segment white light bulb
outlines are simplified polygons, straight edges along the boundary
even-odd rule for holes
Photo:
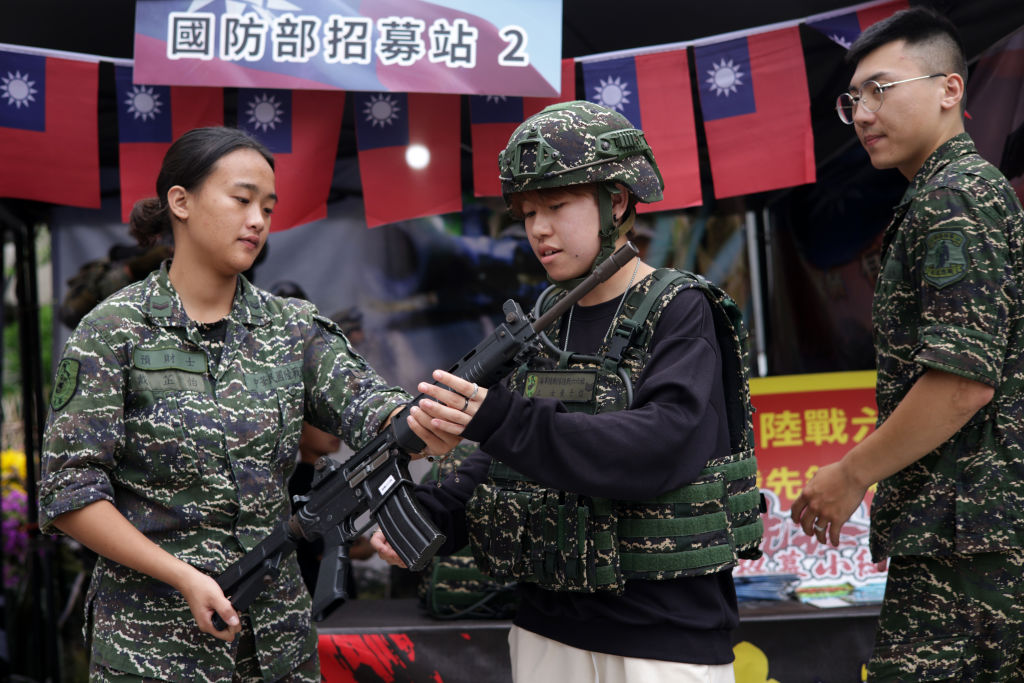
[[[430,151],[426,146],[417,143],[408,146],[406,151],[405,158],[407,163],[411,168],[419,170],[424,168],[430,163]]]

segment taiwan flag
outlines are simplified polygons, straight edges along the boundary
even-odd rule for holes
[[[816,177],[809,97],[799,27],[793,27],[695,47],[696,71],[716,199],[771,190],[814,182]]]
[[[26,199],[89,208],[100,208],[99,144],[98,139],[98,63],[70,60],[55,57],[0,51],[0,196]]]
[[[893,0],[858,10],[839,13],[830,13],[819,18],[808,21],[807,25],[823,34],[834,42],[848,49],[852,44],[868,26],[888,17],[900,10],[907,9],[909,5],[908,0]]]
[[[327,214],[326,204],[333,178],[344,105],[345,92],[338,91],[283,90],[239,88],[237,98],[238,126],[267,146],[274,156],[276,191],[279,198],[274,210],[271,231],[279,231],[325,218]]]
[[[223,125],[223,89],[210,87],[186,87],[133,84],[133,68],[119,65],[115,69],[116,94],[119,140],[119,161],[122,221],[127,222],[136,201],[156,195],[156,180],[165,154],[173,141],[192,128]]]
[[[358,155],[367,226],[372,227],[403,220],[458,211],[462,209],[460,166],[460,97],[456,95],[382,92],[362,92],[354,95]]]
[[[561,95],[557,98],[549,98],[484,95],[470,95],[471,137],[473,164],[473,178],[474,196],[501,196],[498,166],[498,155],[506,146],[511,135],[522,121],[552,104],[576,99],[575,90],[575,61],[565,58],[562,62],[561,83]]]
[[[588,99],[619,111],[638,129],[642,129],[653,152],[665,184],[663,201],[653,204],[637,204],[638,212],[657,211],[701,205],[702,200],[696,132],[687,55],[685,49],[595,62],[583,63],[584,86]]]

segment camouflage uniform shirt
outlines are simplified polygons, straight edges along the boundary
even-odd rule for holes
[[[399,389],[389,389],[347,342],[338,328],[306,302],[274,297],[240,277],[219,360],[213,359],[169,282],[166,265],[143,281],[123,289],[87,314],[68,341],[58,370],[45,437],[42,480],[39,491],[40,525],[51,532],[54,518],[100,500],[110,501],[130,522],[169,553],[215,577],[289,517],[286,482],[294,467],[303,418],[357,447],[371,440],[391,411],[410,397]],[[230,681],[237,646],[199,631],[183,597],[171,587],[104,558],[97,563],[87,599],[87,633],[93,663],[136,675],[172,681]],[[249,607],[265,680],[276,680],[316,654],[316,634],[310,622],[310,599],[293,554],[285,561],[280,578]]]
[[[921,375],[931,368],[952,373],[995,387],[994,397],[960,431],[934,451],[879,483],[871,513],[871,545],[876,561],[891,555],[938,555],[1003,552],[1024,547],[1024,313],[1021,286],[1024,275],[1024,213],[1009,184],[997,170],[979,156],[968,134],[959,134],[938,148],[915,175],[884,235],[883,260],[872,307],[878,376],[877,391],[880,424],[885,421]]]

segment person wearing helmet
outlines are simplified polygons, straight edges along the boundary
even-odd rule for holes
[[[496,579],[516,580],[520,603],[509,638],[514,681],[733,681],[731,632],[739,623],[732,572],[737,544],[726,524],[728,502],[721,474],[708,475],[708,466],[730,459],[722,358],[711,305],[702,290],[673,270],[657,271],[637,257],[588,293],[544,334],[543,352],[510,376],[507,385],[483,388],[440,370],[432,375],[439,385],[419,385],[435,402],[423,404],[436,429],[462,433],[480,446],[451,477],[418,488],[417,496],[449,539],[441,554],[470,542],[479,567]],[[523,219],[529,242],[553,285],[537,302],[543,311],[627,241],[638,202],[660,201],[664,185],[645,135],[619,113],[588,101],[555,104],[528,119],[516,129],[498,160],[503,194],[511,213]],[[385,560],[399,560],[379,531],[371,540]]]

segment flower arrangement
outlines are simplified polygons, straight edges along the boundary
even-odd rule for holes
[[[83,567],[80,546],[66,537],[58,535],[31,535],[28,520],[28,505],[36,504],[26,494],[27,464],[24,452],[17,450],[3,450],[0,454],[0,484],[2,488],[2,587],[7,617],[7,634],[10,672],[21,674],[17,680],[49,680],[51,672],[37,656],[40,632],[34,628],[12,629],[10,624],[34,624],[31,612],[40,609],[40,590],[39,581],[31,581],[41,564],[51,563],[53,583],[41,587],[60,614],[55,623],[45,624],[44,628],[55,631],[59,640],[60,662],[53,665],[66,683],[84,683],[88,676],[88,658],[82,638],[83,594],[88,584],[88,570]]]
[[[3,588],[7,590],[14,589],[23,582],[26,564],[29,536],[27,527],[28,509],[29,503],[25,489],[26,466],[24,452],[5,449],[0,456],[0,479],[2,489]]]

